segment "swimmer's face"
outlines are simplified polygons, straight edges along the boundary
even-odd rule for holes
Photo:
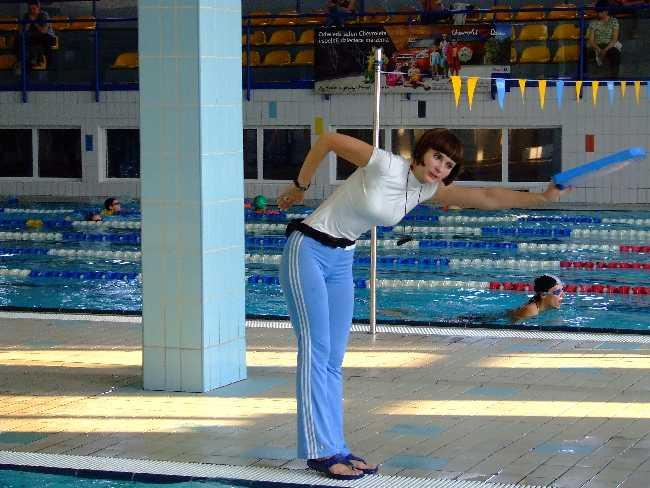
[[[434,149],[430,149],[425,152],[422,160],[422,164],[414,164],[412,167],[413,172],[418,181],[425,184],[436,183],[442,183],[444,179],[448,176],[456,164],[453,160],[443,153]]]
[[[562,285],[556,285],[544,294],[544,299],[546,303],[549,307],[559,309],[562,303],[564,296],[564,291]]]
[[[119,213],[121,210],[121,204],[118,200],[114,200],[110,207],[110,210],[114,213]]]

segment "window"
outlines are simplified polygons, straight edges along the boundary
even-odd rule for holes
[[[549,181],[554,174],[561,171],[561,128],[537,128],[533,129],[509,129],[508,179],[512,182],[532,182]]]
[[[309,128],[300,128],[296,129],[264,129],[263,156],[263,178],[266,180],[292,180],[297,177],[298,173],[311,144],[310,138],[311,136]]]
[[[336,180],[346,180],[358,167],[342,157],[337,157],[336,170]],[[361,140],[371,145],[373,144],[373,129],[337,129],[338,133],[347,135]],[[380,135],[379,133],[380,140],[379,144],[381,148],[385,148],[384,135],[384,130],[380,130]]]
[[[106,159],[107,163],[106,174],[107,178],[140,178],[140,146],[139,129],[106,129]]]
[[[450,129],[461,141],[464,149],[463,164],[460,174],[457,179],[461,181],[502,181],[502,175],[501,167],[502,163],[501,147],[502,131],[498,129]],[[392,129],[392,151],[410,160],[417,139],[428,129],[405,129]]]
[[[81,133],[80,129],[39,129],[38,136],[38,152],[39,176],[47,178],[70,178],[81,179],[82,175],[81,164]]]
[[[0,132],[0,177],[33,177],[32,137],[32,133],[31,129],[2,129]]]
[[[258,161],[257,158],[257,129],[244,129],[243,138],[244,179],[258,179],[257,166]]]

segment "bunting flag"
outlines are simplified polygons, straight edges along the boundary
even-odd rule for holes
[[[614,82],[612,81],[607,81],[607,85],[609,100],[610,105],[612,105],[614,102]]]
[[[467,80],[467,88],[468,92],[467,93],[469,108],[471,112],[474,94],[476,86],[479,80],[479,77],[469,77]]]
[[[498,103],[502,111],[503,109],[504,111],[505,89],[505,79],[499,78],[496,79],[497,97]]]
[[[640,102],[640,88],[641,82],[639,81],[634,81],[634,87],[636,103],[639,104]]]
[[[597,101],[598,93],[599,81],[591,81],[592,95],[592,101],[594,106],[596,105]]]
[[[583,82],[581,80],[577,80],[575,83],[576,97],[577,103],[579,103],[581,99],[581,91]]]
[[[453,89],[456,107],[458,108],[460,99],[461,91],[461,85],[462,81],[460,76],[455,75],[450,77]]]
[[[558,110],[561,110],[562,106],[563,98],[564,80],[557,80],[556,83],[556,93]]]
[[[538,83],[538,89],[539,101],[541,110],[545,109],[544,108],[545,101],[545,97],[547,81],[545,80],[539,80]]]
[[[626,93],[627,82],[625,81],[621,81],[620,84],[621,94],[622,98],[624,98]]]
[[[524,79],[519,79],[518,82],[521,95],[522,103],[524,103],[525,99],[525,92],[526,80]]]

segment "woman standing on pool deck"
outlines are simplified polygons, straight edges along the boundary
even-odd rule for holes
[[[412,162],[349,136],[327,132],[317,140],[308,153],[297,177],[278,197],[279,207],[283,210],[302,202],[311,180],[322,160],[332,151],[359,167],[339,188],[302,222],[292,221],[287,228],[288,239],[284,249],[280,271],[280,281],[287,300],[290,318],[297,338],[298,356],[297,370],[298,456],[308,460],[308,466],[337,479],[354,479],[377,471],[377,466],[368,464],[350,452],[344,440],[342,373],[341,369],[353,315],[354,291],[352,272],[354,241],[373,226],[391,226],[397,223],[420,202],[428,201],[467,208],[494,209],[537,206],[558,200],[567,190],[559,190],[551,183],[543,193],[519,192],[497,187],[485,188],[468,188],[452,185],[460,170],[462,157],[462,143],[447,129],[433,129],[424,133],[416,144]]]

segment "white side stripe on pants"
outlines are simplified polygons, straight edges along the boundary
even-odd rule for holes
[[[311,343],[309,335],[308,316],[304,299],[299,273],[299,265],[298,267],[300,245],[303,239],[303,235],[297,234],[292,244],[289,255],[289,269],[290,281],[299,319],[300,338],[303,352],[302,359],[302,370],[297,374],[300,374],[303,408],[303,415],[308,454],[309,458],[315,458],[317,450],[312,411],[311,396]]]

